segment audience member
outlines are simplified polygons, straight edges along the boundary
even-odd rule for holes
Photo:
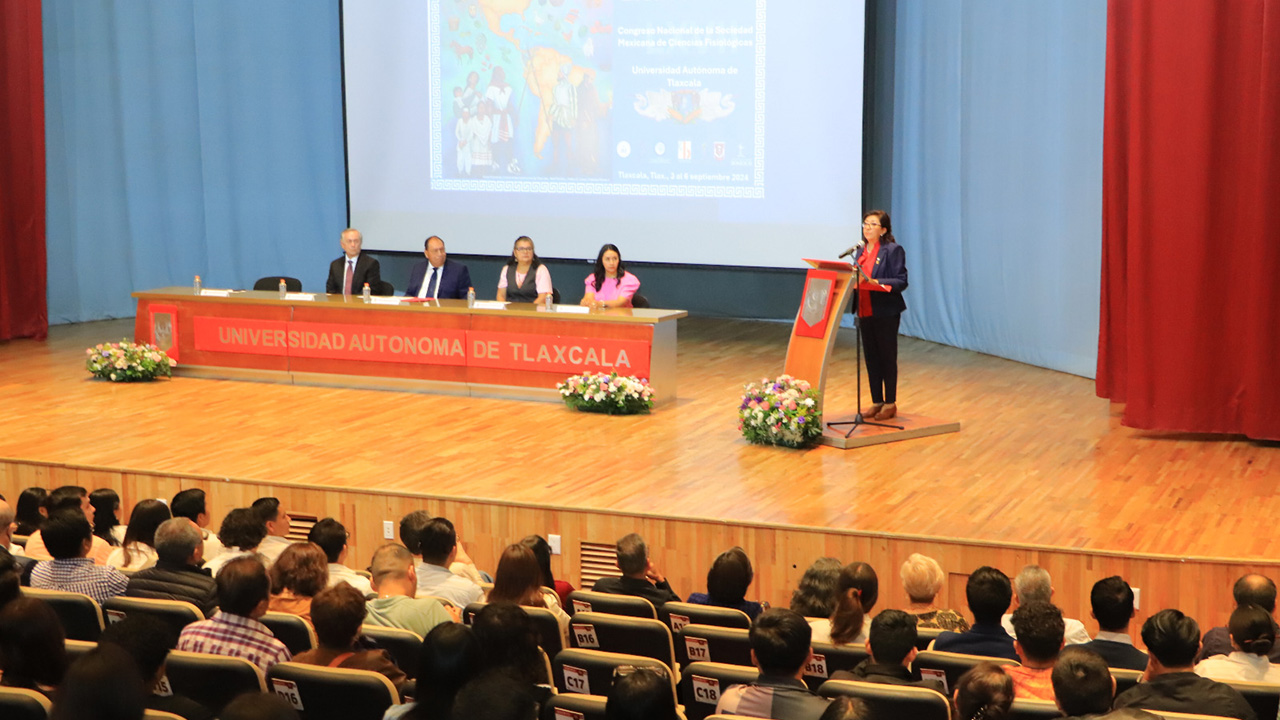
[[[245,693],[230,702],[219,714],[219,720],[299,720],[299,715],[285,699],[272,693]]]
[[[1112,576],[1098,581],[1093,586],[1090,597],[1092,609],[1091,614],[1097,620],[1100,629],[1094,639],[1081,645],[1095,652],[1103,658],[1109,667],[1137,670],[1146,670],[1148,655],[1134,647],[1132,639],[1128,632],[1130,623],[1135,613],[1135,596],[1129,584],[1119,576]]]
[[[622,667],[615,671],[615,678],[609,691],[606,707],[606,720],[682,720],[678,713],[671,680],[662,667],[636,667],[625,673],[621,673]]]
[[[1275,583],[1268,577],[1257,574],[1246,574],[1238,579],[1233,586],[1233,597],[1237,606],[1248,605],[1255,605],[1262,608],[1271,615],[1275,614],[1277,591]],[[1229,636],[1229,626],[1213,627],[1204,634],[1202,646],[1197,655],[1197,661],[1215,655],[1228,655],[1234,650]],[[1280,643],[1271,649],[1268,655],[1271,663],[1280,663]],[[1272,619],[1273,630],[1280,637],[1280,626]]]
[[[843,567],[837,579],[837,602],[835,610],[829,618],[811,619],[809,623],[813,629],[812,642],[842,645],[866,643],[868,636],[868,626],[866,616],[878,601],[878,576],[868,563],[855,562]]]
[[[343,583],[336,586],[323,588],[311,601],[311,620],[316,632],[319,647],[302,653],[294,657],[295,662],[325,666],[374,671],[386,676],[399,691],[402,697],[412,684],[385,649],[362,649],[356,646],[366,614],[364,595],[350,585]],[[281,556],[282,563],[287,556],[287,552]]]
[[[88,524],[92,508],[87,490],[79,486],[62,486],[50,493],[44,505],[46,519],[57,511],[78,509]],[[24,552],[25,556],[38,560],[50,560],[54,558],[47,549],[43,535],[43,528],[30,533]],[[91,546],[87,556],[96,564],[103,565],[111,551],[112,546],[100,537],[93,535],[91,526]]]
[[[1158,720],[1158,716],[1136,709],[1124,709],[1110,713],[1114,697],[1115,681],[1104,658],[1082,645],[1065,647],[1060,654],[1051,675],[1056,703],[1063,714],[1075,720],[1132,718],[1136,720]]]
[[[366,596],[373,593],[370,580],[354,571],[345,564],[347,558],[349,534],[344,526],[334,518],[326,517],[317,522],[308,533],[308,541],[320,547],[326,555],[328,563],[328,586],[332,587],[342,582],[346,582]]]
[[[486,673],[470,681],[457,692],[449,720],[536,720],[540,703],[529,686],[501,673]]]
[[[425,637],[419,657],[418,674],[415,702],[391,707],[384,716],[384,720],[448,720],[455,697],[460,688],[482,671],[482,655],[479,643],[469,627],[453,623],[445,623],[434,628]]]
[[[254,501],[251,506],[259,521],[265,527],[265,536],[257,547],[257,551],[262,557],[265,565],[270,568],[285,550],[294,542],[287,537],[290,529],[290,519],[279,499],[274,497],[263,497]]]
[[[969,630],[962,633],[943,631],[933,644],[935,650],[1018,660],[1012,637],[1001,626],[1001,617],[1012,601],[1012,588],[1008,577],[995,568],[984,566],[974,571],[969,577],[966,586],[966,597],[968,606],[974,617],[974,624]]]
[[[489,591],[488,602],[493,603],[507,602],[529,607],[543,608],[551,612],[559,624],[564,645],[568,646],[569,615],[560,607],[557,594],[542,585],[542,573],[532,550],[524,544],[517,543],[509,546],[503,551],[496,570],[493,588]]]
[[[405,516],[400,523],[401,540],[411,553],[420,559],[417,565],[418,596],[431,596],[443,598],[460,608],[482,599],[483,591],[474,579],[456,574],[450,568],[462,551],[453,524],[445,518],[431,516],[425,511],[416,511]]]
[[[1022,568],[1013,583],[1017,604],[1021,605],[1037,601],[1051,603],[1054,592],[1049,573],[1038,565],[1030,564]],[[1090,642],[1090,637],[1082,622],[1074,619],[1064,618],[1065,630],[1064,636],[1066,644],[1080,644]],[[1012,616],[1009,612],[1001,617],[1002,625],[1006,632],[1016,639],[1016,632],[1011,620]]]
[[[1009,715],[1014,696],[1013,682],[1005,672],[1006,668],[993,663],[983,662],[966,671],[957,681],[953,696],[954,710],[953,717],[969,720],[1005,720]]]
[[[1241,605],[1231,615],[1228,627],[1233,650],[1229,655],[1214,655],[1199,662],[1195,667],[1195,672],[1201,676],[1226,681],[1242,681],[1272,683],[1280,683],[1280,665],[1270,663],[1268,655],[1276,643],[1276,636],[1270,613],[1255,605]]]
[[[181,517],[189,519],[200,531],[203,543],[203,557],[205,561],[211,560],[222,554],[225,548],[216,535],[207,529],[210,522],[205,491],[198,488],[191,488],[177,492],[171,502],[170,507],[173,517]]]
[[[763,610],[761,603],[744,599],[754,577],[753,569],[749,558],[742,548],[734,547],[718,555],[707,574],[707,593],[691,593],[687,599],[690,603],[739,609],[753,621]]]
[[[631,533],[616,542],[616,563],[622,573],[622,577],[607,577],[597,580],[592,589],[597,592],[637,596],[647,599],[656,607],[668,601],[680,601],[680,597],[673,592],[665,578],[650,558],[646,544],[639,534]]]
[[[114,645],[101,645],[89,651],[72,664],[54,698],[50,720],[143,720],[146,708],[146,693],[144,681],[134,664],[123,649]]]
[[[231,510],[223,519],[218,534],[219,543],[224,547],[224,551],[214,558],[206,560],[205,568],[216,578],[223,566],[235,559],[257,555],[258,549],[266,535],[266,530],[255,511],[250,508],[239,508]]]
[[[179,638],[178,649],[190,652],[201,652],[243,658],[259,666],[264,672],[276,663],[291,660],[290,652],[282,642],[275,638],[271,631],[257,620],[268,611],[270,583],[263,563],[257,557],[239,557],[227,563],[217,577],[220,610],[213,618],[191,624],[184,628]]]
[[[963,632],[969,630],[969,623],[957,611],[937,607],[935,602],[944,585],[945,575],[939,563],[933,558],[914,552],[901,566],[900,575],[903,587],[911,603],[906,611],[917,618],[917,628],[935,628],[957,632]]]
[[[125,570],[136,571],[151,567],[155,564],[157,557],[154,536],[157,528],[172,517],[168,507],[163,501],[152,499],[145,499],[134,505],[121,545],[113,549],[105,564]]]
[[[1053,701],[1054,695],[1051,674],[1059,653],[1064,646],[1063,638],[1065,624],[1060,610],[1049,602],[1033,601],[1019,606],[1013,614],[1013,624],[1018,633],[1014,645],[1022,666],[1006,667],[1006,673],[1013,679],[1016,697]]]
[[[716,714],[730,714],[784,720],[817,720],[827,708],[828,701],[811,692],[802,680],[804,666],[812,654],[810,639],[812,630],[804,617],[791,610],[777,608],[763,611],[749,630],[752,662],[761,671],[755,683],[732,686],[722,692],[716,708]]]
[[[42,487],[31,487],[23,490],[19,495],[16,506],[16,515],[17,527],[13,533],[17,535],[30,536],[39,530],[47,517],[47,507],[48,491]]]
[[[0,551],[3,551],[18,568],[19,572],[25,570],[26,566],[34,561],[22,554],[24,549],[12,541],[17,525],[13,508],[4,500],[0,498]]]
[[[92,509],[91,521],[94,535],[101,538],[114,548],[121,545],[126,527],[119,523],[119,512],[121,508],[121,502],[118,493],[112,488],[99,488],[89,492],[89,502]]]
[[[1242,720],[1256,720],[1256,714],[1240,693],[1226,684],[1196,675],[1193,669],[1194,657],[1199,646],[1200,634],[1196,621],[1175,609],[1165,609],[1146,619],[1141,630],[1141,637],[1149,652],[1149,662],[1143,682],[1119,695],[1113,704],[1117,709],[1130,707],[1159,711],[1164,710],[1185,713],[1196,713],[1238,718]]]
[[[13,600],[21,596],[21,578],[22,568],[16,558],[6,550],[0,548],[0,609]]]
[[[544,587],[550,588],[556,592],[561,608],[569,607],[569,593],[573,592],[575,588],[568,582],[554,577],[551,567],[551,548],[547,540],[539,535],[530,535],[521,540],[521,543],[529,547],[534,553],[542,570]]]
[[[168,624],[156,617],[140,613],[132,613],[122,620],[111,623],[104,631],[99,640],[99,645],[116,645],[127,653],[138,670],[145,686],[147,709],[172,713],[188,720],[210,720],[215,715],[210,709],[187,697],[167,690],[159,692],[160,682],[165,675],[165,661],[169,653],[176,645],[177,635]]]
[[[379,548],[373,555],[371,566],[373,576],[372,586],[378,597],[367,602],[366,624],[410,630],[424,637],[440,624],[460,620],[460,614],[450,614],[447,607],[433,598],[416,598],[417,585],[416,570],[413,555],[404,547],[396,543],[388,543]]]
[[[839,670],[831,674],[831,679],[848,680],[886,684],[921,686],[944,690],[941,685],[933,681],[923,681],[919,672],[911,668],[917,653],[917,628],[914,616],[900,610],[888,609],[877,614],[870,624],[870,635],[866,645],[869,657],[850,671]]]
[[[538,644],[538,635],[536,629],[525,611],[517,605],[502,603],[486,605],[473,619],[473,629],[482,651],[484,671],[497,671],[531,685],[549,682]]]
[[[328,585],[328,570],[327,559],[323,551],[313,543],[303,542],[290,544],[268,571],[272,590],[268,611],[293,614],[310,619],[310,607],[313,597]]]
[[[819,720],[874,720],[875,716],[863,700],[847,696],[838,696],[833,698]]]
[[[837,558],[823,557],[814,561],[802,576],[790,600],[790,609],[807,618],[829,618],[836,608],[837,602],[837,583],[843,565]]]
[[[125,595],[131,597],[186,601],[196,606],[207,618],[212,617],[218,606],[217,582],[200,566],[205,545],[199,528],[186,517],[174,517],[161,524],[155,533],[154,539],[157,561],[154,566],[137,572],[129,578]]]
[[[83,513],[75,509],[63,509],[52,512],[41,531],[47,550],[54,559],[38,562],[31,572],[30,583],[32,587],[86,594],[100,604],[108,598],[124,594],[129,579],[115,568],[96,565],[88,557],[94,538],[91,526]]]
[[[41,600],[25,597],[12,600],[0,612],[0,686],[26,688],[50,696],[63,679],[68,663],[65,648],[65,635],[58,616],[48,604]]]

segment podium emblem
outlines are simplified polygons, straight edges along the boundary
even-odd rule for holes
[[[833,285],[832,280],[823,278],[810,278],[807,286],[802,308],[801,317],[807,325],[814,326],[823,322],[827,315],[831,290]]]
[[[167,352],[172,350],[174,342],[172,315],[167,312],[158,312],[153,315],[153,321],[154,325],[153,330],[154,344],[162,350]]]

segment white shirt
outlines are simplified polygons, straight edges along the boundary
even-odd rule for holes
[[[422,286],[418,294],[418,298],[428,298],[427,293],[431,283],[431,279],[434,273],[436,278],[435,285],[430,296],[437,299],[443,272],[443,266],[437,268],[428,261],[428,269],[424,276]]]
[[[1107,641],[1132,645],[1134,644],[1129,633],[1118,633],[1100,630],[1094,638],[1094,640]]]
[[[338,563],[328,563],[329,577],[328,586],[332,587],[342,582],[347,583],[365,595],[369,595],[373,592],[370,579],[364,577],[345,565]]]
[[[139,542],[128,545],[129,555],[129,563],[125,565],[124,554],[124,547],[115,547],[107,557],[106,565],[124,570],[135,571],[144,569],[154,566],[158,558],[156,549]]]
[[[206,562],[226,552],[226,548],[217,537],[217,535],[201,528],[203,540],[203,558]]]
[[[1078,620],[1064,617],[1064,645],[1089,643],[1091,639],[1082,622]],[[1004,614],[1001,623],[1006,632],[1016,640],[1016,635],[1011,620],[1012,614]]]
[[[808,620],[812,630],[811,643],[839,644],[832,641],[831,634],[831,621],[827,618],[813,619]],[[863,627],[858,635],[851,641],[842,645],[856,646],[864,644],[868,639],[869,635],[870,617],[864,617]]]
[[[418,561],[416,565],[418,580],[417,597],[429,596],[442,598],[451,602],[459,608],[464,608],[470,603],[480,601],[484,591],[475,583],[469,579],[456,575],[446,568]]]
[[[241,557],[250,557],[257,553],[256,549],[247,551],[227,549],[223,552],[213,559],[205,563],[203,567],[209,571],[212,577],[216,577],[222,568],[231,561]]]
[[[269,568],[276,561],[286,548],[295,542],[284,537],[269,535],[268,534],[258,546],[257,551],[262,557],[265,565]]]
[[[1270,663],[1269,658],[1239,651],[1234,651],[1227,655],[1218,655],[1207,658],[1196,665],[1194,670],[1197,675],[1221,681],[1241,681],[1271,683],[1280,683],[1280,665]]]

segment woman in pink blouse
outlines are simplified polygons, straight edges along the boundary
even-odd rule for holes
[[[640,281],[632,274],[626,271],[617,247],[612,244],[605,244],[601,249],[596,260],[594,272],[585,278],[585,295],[579,304],[597,309],[624,307],[631,307],[633,297],[640,287]]]

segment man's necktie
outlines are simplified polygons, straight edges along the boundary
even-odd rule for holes
[[[354,272],[354,260],[348,260],[345,275],[343,291],[343,294],[348,296],[352,294],[352,288]]]
[[[430,297],[434,298],[436,295],[436,286],[438,274],[438,270],[433,266],[431,269],[431,276],[427,288],[426,297]]]

